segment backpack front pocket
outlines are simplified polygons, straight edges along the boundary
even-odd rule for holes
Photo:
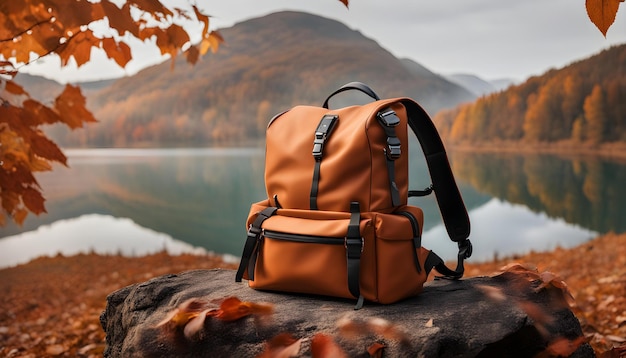
[[[362,262],[368,259],[368,255],[364,253],[364,248],[370,241],[373,246],[373,240],[366,240],[365,235],[371,230],[370,219],[360,219],[360,213],[276,209],[271,215],[264,216],[265,208],[257,214],[250,215],[250,232],[255,236],[249,234],[248,239],[249,254],[241,262],[247,266],[247,270],[240,268],[241,276],[249,280],[250,287],[258,289],[294,292],[349,298],[356,298],[360,297],[359,286]],[[260,227],[257,232],[254,225]]]
[[[345,237],[333,237],[290,234],[264,229],[259,243],[258,256],[255,267],[255,280],[249,282],[250,286],[270,290],[276,290],[345,297],[352,297],[348,289]]]

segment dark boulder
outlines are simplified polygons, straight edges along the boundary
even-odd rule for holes
[[[298,340],[299,356],[310,356],[317,337],[328,338],[350,357],[368,357],[377,348],[386,357],[521,357],[569,355],[576,357],[594,357],[594,352],[584,340],[579,322],[568,307],[566,288],[555,278],[517,267],[492,277],[475,277],[457,281],[441,280],[428,283],[420,295],[391,305],[368,303],[358,311],[353,310],[355,301],[302,295],[256,291],[234,281],[235,272],[230,270],[199,270],[163,276],[118,290],[108,296],[106,309],[101,316],[101,323],[106,335],[105,357],[253,357],[265,351],[268,342],[283,332]],[[236,297],[242,301],[269,304],[273,309],[272,315],[254,315],[231,321],[225,321],[216,315],[221,301],[229,297]],[[191,331],[184,330],[188,319],[183,315],[174,316],[172,312],[184,312],[189,302],[201,306],[204,322]]]

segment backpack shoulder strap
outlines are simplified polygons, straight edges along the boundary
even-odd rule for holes
[[[470,223],[468,214],[452,172],[443,143],[431,119],[422,107],[411,99],[405,98],[400,100],[407,110],[408,124],[417,137],[425,156],[432,182],[432,186],[448,235],[452,241],[457,242],[459,247],[458,263],[456,271],[448,270],[446,273],[442,266],[439,272],[450,278],[460,278],[463,274],[463,260],[471,255],[472,247],[468,237],[470,233]]]

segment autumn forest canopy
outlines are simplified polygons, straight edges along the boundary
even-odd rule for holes
[[[522,84],[511,87],[505,91],[480,98],[475,102],[462,105],[455,108],[439,112],[434,119],[442,135],[452,143],[480,143],[486,141],[508,141],[528,143],[570,141],[581,143],[597,144],[611,142],[626,142],[626,50],[626,45],[612,47],[589,59],[578,62],[559,70],[552,70],[541,76],[533,77]]]

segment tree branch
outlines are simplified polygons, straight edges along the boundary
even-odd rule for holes
[[[34,23],[34,24],[26,29],[20,32],[13,36],[14,37],[4,39],[0,39],[0,42],[7,42],[12,41],[16,38],[25,34],[36,27],[50,22],[54,17],[54,16],[44,20]]]

